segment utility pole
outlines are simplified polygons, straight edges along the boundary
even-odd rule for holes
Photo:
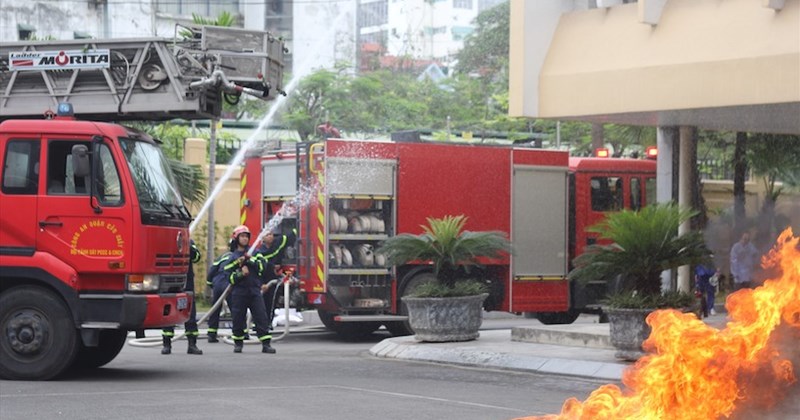
[[[209,146],[209,166],[208,189],[209,198],[215,187],[215,172],[217,137],[217,130],[218,118],[211,119]],[[208,206],[207,219],[207,242],[206,253],[207,255],[206,264],[207,262],[206,271],[208,273],[216,256],[215,248],[214,209],[214,204],[212,203]]]

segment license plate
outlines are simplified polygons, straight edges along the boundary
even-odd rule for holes
[[[184,297],[181,297],[177,298],[177,309],[180,310],[186,309],[188,306],[188,298]]]

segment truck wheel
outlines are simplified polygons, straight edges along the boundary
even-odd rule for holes
[[[91,369],[103,366],[113,360],[121,351],[127,339],[127,331],[123,330],[101,330],[99,339],[98,346],[94,347],[87,347],[81,342],[77,357],[74,363],[74,367],[81,369]]]
[[[368,336],[379,328],[382,323],[376,322],[338,322],[334,320],[335,313],[328,312],[318,309],[318,314],[322,323],[329,329],[333,331],[343,338],[348,340],[359,339]]]
[[[412,294],[415,289],[424,283],[435,282],[436,278],[432,272],[422,272],[413,276],[403,285],[399,295],[401,297]],[[389,322],[385,323],[386,328],[391,332],[393,336],[403,336],[415,334],[408,321],[397,321],[395,322]],[[408,314],[408,308],[400,299],[398,303],[399,314],[407,316]]]
[[[6,290],[0,297],[0,372],[0,378],[18,380],[48,380],[60,374],[70,366],[75,358],[79,347],[78,333],[72,320],[72,315],[63,301],[49,290],[34,286],[23,286]]]
[[[541,323],[546,325],[569,324],[573,323],[578,317],[580,313],[574,310],[572,310],[565,312],[539,312],[536,316]]]

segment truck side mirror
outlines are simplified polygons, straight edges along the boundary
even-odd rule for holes
[[[71,153],[72,161],[72,165],[74,176],[79,177],[84,177],[90,175],[90,164],[88,147],[86,145],[79,144],[73,145]]]

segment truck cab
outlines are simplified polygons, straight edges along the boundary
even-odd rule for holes
[[[166,327],[188,320],[193,298],[184,291],[189,261],[189,243],[188,226],[191,216],[183,203],[168,163],[153,139],[140,132],[119,125],[75,120],[67,115],[48,120],[7,120],[0,123],[0,271],[0,377],[7,379],[50,379],[74,364],[86,367],[96,367],[108,363],[120,352],[129,330]]]

